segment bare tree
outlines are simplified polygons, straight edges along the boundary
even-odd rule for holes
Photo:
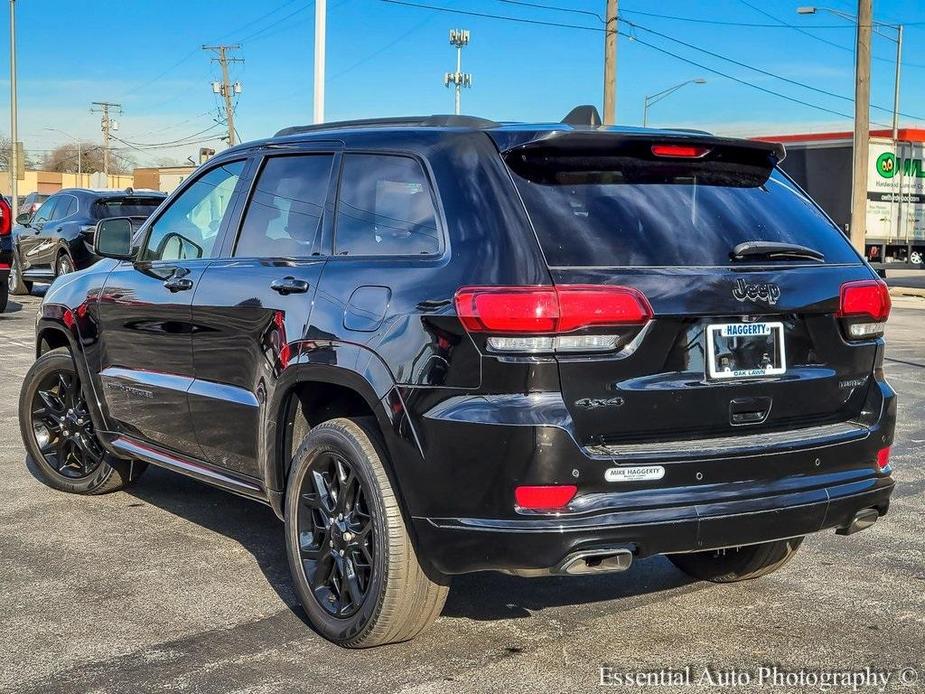
[[[76,143],[68,143],[59,146],[45,155],[43,166],[43,170],[69,173],[76,173],[78,169],[78,155]],[[80,148],[80,169],[85,173],[91,173],[103,170],[104,151],[101,146],[87,142],[82,142]],[[130,172],[136,164],[132,157],[111,150],[110,172],[118,174]]]

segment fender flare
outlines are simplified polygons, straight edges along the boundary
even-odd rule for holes
[[[408,424],[407,430],[412,432],[414,450],[421,455],[419,444],[395,381],[386,367],[371,350],[355,343],[325,343],[336,351],[338,363],[332,364],[328,358],[322,363],[311,351],[303,352],[287,366],[278,379],[266,408],[266,421],[262,427],[265,438],[264,484],[271,506],[281,519],[284,515],[283,511],[289,460],[286,451],[287,407],[294,389],[302,384],[315,382],[339,385],[354,391],[362,398],[376,418],[389,459],[383,462],[400,503],[404,503],[395,463],[407,455],[407,442],[399,432],[404,422]],[[345,364],[358,364],[365,362],[362,372]]]
[[[73,314],[68,307],[58,304],[42,304],[35,328],[35,354],[37,359],[40,355],[41,343],[45,336],[52,332],[65,338],[78,374],[82,382],[88,384],[91,396],[88,400],[89,412],[95,430],[100,433],[108,432],[108,426],[105,419],[95,381],[92,377],[83,352],[80,348],[76,322],[68,324],[69,320],[74,321]],[[107,437],[101,435],[100,442],[113,456],[120,457],[117,452],[109,448]],[[72,316],[68,321],[67,315]]]

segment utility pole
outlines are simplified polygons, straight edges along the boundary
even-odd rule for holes
[[[10,0],[10,74],[11,96],[11,148],[9,160],[9,170],[10,178],[12,223],[14,223],[18,213],[18,170],[20,162],[18,160],[18,118],[16,70],[16,57],[15,0]]]
[[[607,0],[606,8],[605,37],[604,88],[604,107],[603,122],[606,126],[615,124],[616,98],[616,80],[618,0]]]
[[[222,83],[213,82],[212,87],[214,93],[220,94],[224,97],[226,118],[228,133],[227,139],[229,147],[236,145],[236,133],[234,123],[234,115],[233,94],[240,94],[242,90],[239,82],[229,83],[228,63],[237,62],[243,63],[244,59],[227,56],[227,52],[240,49],[240,45],[203,45],[202,50],[214,51],[218,56],[212,59],[220,63],[222,71]]]
[[[313,122],[317,124],[324,122],[325,98],[325,67],[326,45],[326,0],[316,0],[315,7],[315,33],[314,56],[314,73]]]
[[[468,44],[470,40],[470,31],[463,29],[454,29],[449,32],[449,42],[457,48],[457,57],[456,72],[445,72],[444,81],[444,85],[448,87],[451,84],[455,85],[455,115],[461,114],[461,90],[463,87],[470,88],[472,77],[470,73],[463,73],[461,70],[461,62],[462,48]]]
[[[110,139],[112,130],[118,129],[118,125],[110,117],[110,113],[121,114],[122,110],[121,104],[106,102],[92,102],[91,107],[91,113],[101,113],[101,129],[103,136],[104,174],[107,178],[107,186],[108,184],[109,169],[110,159]]]
[[[856,61],[855,114],[853,146],[852,193],[852,208],[850,224],[850,238],[852,243],[859,252],[863,254],[865,249],[869,145],[870,74],[871,54],[872,14],[872,0],[858,0]]]

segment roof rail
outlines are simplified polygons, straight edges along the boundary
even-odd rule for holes
[[[282,129],[276,133],[275,137],[329,130],[354,128],[391,127],[452,127],[489,128],[498,126],[496,122],[486,119],[472,116],[450,115],[431,115],[429,116],[412,116],[377,118],[337,121],[301,126],[293,126]]]

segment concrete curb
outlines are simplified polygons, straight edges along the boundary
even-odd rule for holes
[[[898,297],[902,296],[911,297],[918,297],[925,298],[925,288],[897,287],[890,287],[889,290],[890,295]]]

